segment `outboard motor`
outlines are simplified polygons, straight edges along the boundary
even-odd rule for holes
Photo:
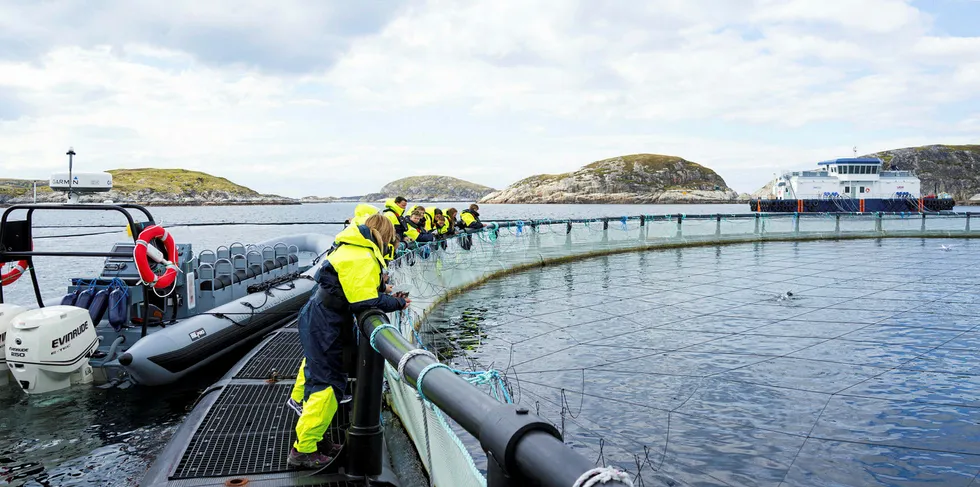
[[[20,314],[13,320],[8,333],[9,345],[6,349],[7,362],[14,377],[25,392],[33,395],[63,389],[77,383],[90,383],[93,379],[93,371],[88,362],[89,354],[98,347],[98,338],[88,310],[79,307],[59,305],[30,310]]]
[[[5,352],[5,340],[8,333],[9,326],[15,317],[28,309],[23,307],[11,304],[0,304],[0,385],[6,385],[9,381],[8,377],[9,375]]]

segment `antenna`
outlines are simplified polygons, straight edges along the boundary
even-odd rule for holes
[[[73,157],[76,153],[74,151],[72,146],[66,154],[69,155],[69,172],[68,183],[69,187],[68,192],[68,197],[71,201],[72,187],[72,175]]]
[[[856,158],[857,156],[857,148],[855,145],[852,150],[853,150],[854,157]]]

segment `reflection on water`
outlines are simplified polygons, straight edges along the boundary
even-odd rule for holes
[[[589,456],[639,473],[647,485],[659,485],[668,480],[694,485],[969,485],[980,470],[980,395],[980,300],[975,273],[980,263],[979,244],[967,240],[954,242],[956,251],[942,251],[938,240],[886,240],[774,243],[666,250],[604,257],[523,272],[485,284],[436,308],[422,333],[425,344],[435,346],[446,361],[459,368],[506,370],[517,399],[563,430],[567,442]],[[463,437],[472,452],[479,449],[474,439]]]
[[[167,392],[104,390],[91,387],[75,387],[62,392],[30,397],[11,385],[0,389],[0,430],[4,431],[0,444],[0,481],[16,485],[66,486],[71,485],[135,485],[152,459],[152,455],[162,448],[200,390],[198,386]]]

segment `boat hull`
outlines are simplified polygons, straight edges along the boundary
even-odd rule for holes
[[[151,386],[169,384],[205,367],[209,364],[294,319],[297,313],[308,300],[316,284],[313,278],[318,266],[309,263],[304,266],[306,270],[290,281],[280,283],[264,291],[253,292],[199,314],[178,321],[141,338],[115,360],[106,364],[107,368],[118,365],[127,377],[137,384]],[[320,255],[328,249],[333,242],[332,238],[315,234],[306,234],[278,238],[272,241],[260,243],[260,247],[273,242],[295,245],[300,251]]]
[[[900,199],[869,198],[865,199],[805,199],[801,200],[791,199],[778,200],[766,199],[749,201],[752,212],[814,212],[918,212],[922,211],[931,212],[952,210],[955,204],[953,199],[924,198],[920,199]],[[922,207],[920,211],[920,201]]]
[[[294,288],[287,290],[271,289],[268,298],[264,292],[254,293],[211,310],[207,313],[190,317],[141,339],[119,358],[119,362],[128,375],[138,384],[152,386],[171,383],[207,365],[215,360],[285,324],[292,319],[309,298],[315,284],[312,279],[302,277],[292,281]],[[243,303],[248,303],[256,308],[254,312]]]

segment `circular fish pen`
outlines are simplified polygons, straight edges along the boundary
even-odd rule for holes
[[[972,270],[977,262],[969,215],[885,215],[879,214],[763,215],[688,217],[678,215],[566,222],[513,222],[437,249],[401,260],[392,267],[393,281],[413,291],[413,311],[396,316],[403,335],[441,354],[444,361],[501,397],[521,404],[561,429],[565,440],[600,464],[612,464],[629,471],[640,485],[683,484],[706,485],[856,485],[902,483],[968,484],[980,468],[978,450],[969,441],[977,431],[971,369],[976,309]],[[478,444],[389,370],[390,399],[427,465],[431,456],[434,479],[452,479],[454,485],[480,485],[485,462]],[[501,393],[503,381],[512,396]]]
[[[980,468],[980,449],[973,440],[980,432],[977,396],[980,386],[976,366],[980,304],[974,270],[980,262],[976,241],[966,240],[946,251],[934,239],[795,242],[779,242],[652,251],[603,257],[527,271],[490,281],[433,309],[421,332],[422,343],[439,351],[451,366],[461,369],[498,369],[505,374],[515,400],[556,425],[568,441],[599,463],[613,463],[657,486],[659,476],[694,485],[867,485],[901,483],[968,484]]]

